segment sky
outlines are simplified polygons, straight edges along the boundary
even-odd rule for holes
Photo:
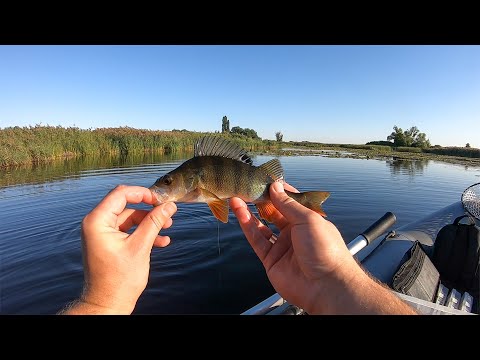
[[[432,145],[480,147],[480,46],[372,45],[305,46],[241,45],[198,45],[52,46],[4,46],[0,47],[0,128],[33,125],[75,126],[85,128],[129,126],[136,128],[160,130],[185,129],[195,131],[221,131],[222,116],[228,116],[231,126],[254,129],[263,139],[274,139],[277,131],[282,132],[284,141],[312,141],[328,143],[364,144],[369,141],[386,140],[395,125],[405,130],[414,126],[427,135]]]

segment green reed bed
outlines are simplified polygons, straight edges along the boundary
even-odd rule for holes
[[[428,153],[434,153],[432,154],[442,155],[457,156],[473,158],[480,158],[480,149],[476,148],[454,147],[433,147],[431,148],[423,150]]]
[[[97,155],[118,155],[139,154],[149,152],[172,153],[179,151],[192,151],[195,142],[200,136],[213,135],[228,137],[249,151],[261,151],[270,150],[274,145],[269,140],[254,139],[239,135],[210,133],[206,132],[172,131],[136,129],[128,127],[88,129],[81,129],[76,127],[46,126],[37,125],[26,127],[11,127],[0,129],[0,167],[6,167],[39,163],[72,156]]]
[[[396,146],[395,151],[400,152],[420,153],[424,152],[423,151],[422,148],[412,147],[397,147]]]

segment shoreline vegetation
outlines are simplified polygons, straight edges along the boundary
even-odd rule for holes
[[[5,169],[38,164],[80,156],[103,155],[116,155],[123,156],[153,152],[167,154],[179,152],[192,151],[195,142],[200,136],[211,135],[228,137],[252,154],[265,154],[289,156],[304,155],[316,155],[332,157],[364,158],[368,159],[393,158],[415,160],[430,159],[469,166],[480,167],[480,149],[463,147],[445,147],[437,146],[426,148],[368,144],[363,145],[347,144],[329,144],[313,142],[289,142],[252,138],[242,134],[213,132],[196,132],[184,130],[163,131],[138,129],[129,127],[86,129],[70,127],[36,125],[27,127],[14,127],[0,128],[0,168]]]

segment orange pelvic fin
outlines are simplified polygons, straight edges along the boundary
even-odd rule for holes
[[[265,219],[269,222],[273,222],[274,215],[277,211],[276,209],[270,201],[265,202],[257,203],[256,206],[261,218]]]
[[[215,217],[223,223],[227,223],[228,221],[229,208],[227,200],[223,200],[219,198],[214,194],[205,189],[199,189],[210,209]]]

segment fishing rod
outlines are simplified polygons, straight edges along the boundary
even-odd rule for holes
[[[396,221],[396,216],[391,212],[387,212],[354,239],[347,244],[347,247],[352,255],[353,256],[370,244],[377,238],[387,231]],[[285,305],[290,306],[277,292],[271,296],[258,304],[242,313],[240,315],[262,315],[268,312],[273,308],[278,306]],[[292,308],[292,311],[301,310],[301,309]]]

